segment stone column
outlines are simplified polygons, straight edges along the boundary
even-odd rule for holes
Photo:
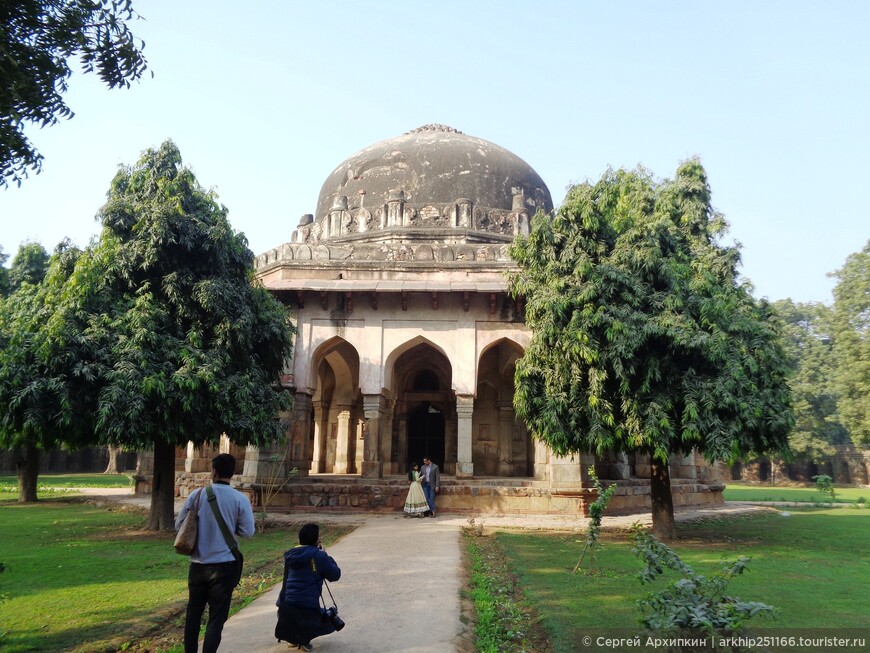
[[[635,476],[638,478],[650,479],[651,475],[651,460],[649,455],[644,453],[636,452],[635,454]]]
[[[323,410],[323,401],[313,401],[312,404],[314,411],[314,439],[312,456],[311,473],[321,473],[325,471],[324,464],[326,436],[322,422]]]
[[[394,414],[395,400],[385,400],[383,415],[382,436],[380,442],[380,453],[379,457],[383,465],[382,469],[384,475],[388,475],[398,473],[394,468],[393,457],[393,418]]]
[[[694,452],[688,454],[684,454],[678,452],[671,455],[669,459],[670,471],[671,478],[690,479],[697,479],[697,473],[695,465]]]
[[[408,439],[407,418],[404,412],[404,407],[400,405],[397,416],[394,408],[394,414],[397,421],[398,435],[398,453],[399,469],[407,472],[408,458]],[[446,456],[446,438],[447,440],[446,423],[445,425],[445,458]]]
[[[630,467],[628,455],[623,452],[615,452],[608,465],[608,472],[606,478],[613,480],[626,480],[630,478]]]
[[[472,454],[472,421],[474,405],[474,395],[456,395],[457,429],[457,455],[456,478],[472,478],[474,474]]]
[[[405,195],[402,189],[389,190],[387,206],[387,226],[402,226],[403,222],[403,209],[405,201]]]
[[[350,415],[350,411],[348,405],[339,405],[337,415],[337,435],[334,474],[348,474],[348,468],[349,435]]]
[[[187,444],[183,471],[190,473],[211,472],[211,460],[220,452],[218,448],[208,444],[204,444],[200,447],[196,448],[190,440]]]
[[[311,452],[307,449],[311,430],[311,421],[312,399],[311,395],[303,392],[295,392],[288,433],[288,466],[297,468],[299,478],[308,476],[311,465]]]
[[[498,475],[505,477],[511,477],[515,475],[515,469],[513,451],[513,420],[514,414],[512,405],[507,402],[500,402],[498,408]]]
[[[276,442],[271,442],[260,447],[248,445],[245,455],[243,468],[237,467],[237,473],[241,474],[243,483],[254,484],[271,484],[282,482],[288,471],[291,467],[286,463],[286,449]]]
[[[360,419],[357,411],[352,423],[353,435],[355,437],[354,470],[355,473],[360,473],[363,465],[364,445],[365,421],[364,419]]]
[[[583,487],[590,486],[588,470],[595,462],[595,458],[592,454],[571,454],[563,456],[552,455],[549,466],[549,474],[550,486],[554,488],[565,487]]]
[[[379,394],[376,395],[364,395],[364,411],[365,419],[363,464],[361,474],[364,478],[381,478],[383,474],[382,462],[380,458],[380,443],[383,418],[384,397]]]

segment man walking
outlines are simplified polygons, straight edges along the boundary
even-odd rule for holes
[[[422,487],[430,510],[430,517],[436,517],[435,502],[436,495],[440,490],[440,473],[439,468],[428,456],[424,456],[423,461],[424,464],[420,474]]]
[[[185,620],[184,643],[184,653],[197,653],[200,623],[207,604],[210,611],[203,644],[203,653],[215,653],[219,647],[223,626],[228,617],[232,593],[237,581],[238,572],[237,563],[222,533],[208,499],[206,488],[201,488],[190,495],[180,511],[176,520],[176,529],[180,528],[187,514],[193,508],[197,494],[198,535],[195,549],[191,557],[188,580],[189,598]],[[230,486],[230,481],[235,472],[236,460],[231,454],[220,454],[212,460],[212,490],[219,511],[230,532],[245,537],[251,537],[255,530],[254,517],[250,502],[247,497]]]

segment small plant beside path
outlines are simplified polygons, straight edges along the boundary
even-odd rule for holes
[[[526,603],[508,562],[494,537],[476,534],[466,529],[463,533],[470,563],[470,591],[476,614],[476,652],[481,653],[529,653],[549,650],[546,638],[537,622],[536,613]]]
[[[745,601],[725,593],[731,580],[746,570],[748,558],[742,556],[724,566],[720,572],[710,577],[698,574],[677,555],[675,551],[660,541],[645,528],[636,523],[632,530],[634,544],[633,552],[644,564],[640,577],[642,583],[653,583],[667,568],[677,572],[682,577],[672,582],[665,589],[638,600],[637,604],[641,612],[640,623],[646,630],[669,634],[678,634],[682,632],[700,632],[710,635],[731,635],[743,633],[748,620],[760,615],[772,616],[776,612],[772,606],[756,601]]]
[[[601,528],[602,518],[610,499],[617,488],[616,483],[612,483],[607,489],[603,488],[593,466],[589,466],[588,472],[598,496],[591,504],[589,508],[589,516],[591,521],[587,530],[587,539],[579,560],[572,571],[576,574],[587,553],[589,554],[589,570],[595,569],[595,549],[600,546],[599,539]]]

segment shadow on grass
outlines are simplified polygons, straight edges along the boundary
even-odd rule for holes
[[[74,651],[82,653],[90,652],[123,650],[133,642],[165,630],[168,625],[178,630],[179,640],[183,629],[183,620],[186,603],[177,601],[172,605],[157,612],[146,610],[126,610],[122,614],[105,614],[106,620],[102,623],[70,628],[47,634],[44,628],[36,627],[8,630],[0,642],[0,647],[5,653]]]

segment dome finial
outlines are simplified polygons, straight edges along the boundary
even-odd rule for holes
[[[424,125],[406,133],[410,134],[413,133],[417,133],[433,131],[439,132],[454,133],[463,134],[458,130],[447,125],[437,124],[432,124]]]

